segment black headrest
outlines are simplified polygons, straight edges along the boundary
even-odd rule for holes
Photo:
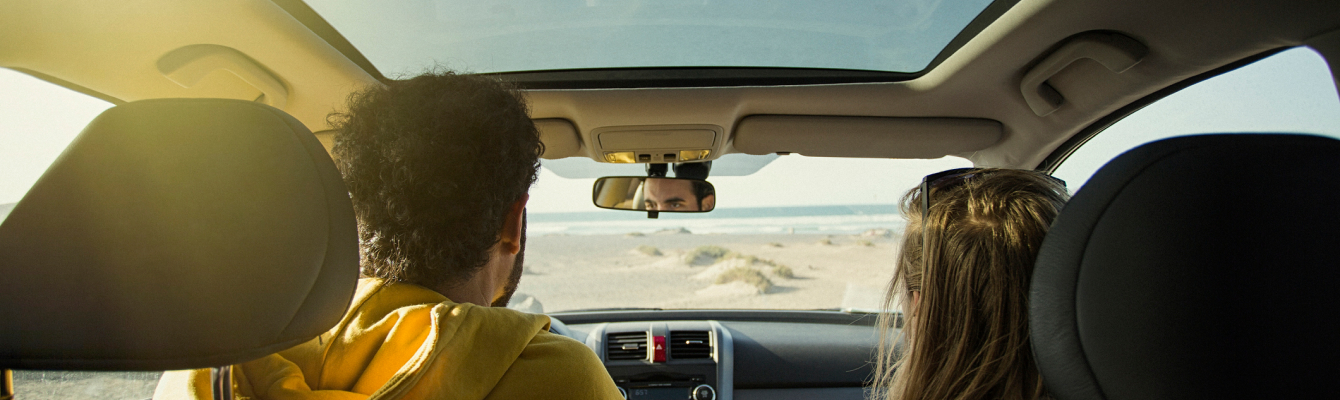
[[[259,357],[307,341],[336,324],[349,304],[358,276],[357,228],[347,190],[326,151],[306,127],[280,110],[253,102],[215,99],[164,99],[135,102],[111,108],[95,119],[73,142],[0,224],[0,369],[164,370],[226,365]]]
[[[1030,302],[1032,345],[1047,388],[1057,399],[1333,398],[1340,392],[1333,382],[1340,373],[1340,235],[1340,140],[1302,135],[1235,134],[1180,137],[1151,143],[1122,154],[1099,170],[1065,207],[1042,245],[1032,281]]]

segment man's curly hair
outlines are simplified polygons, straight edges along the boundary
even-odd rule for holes
[[[536,179],[543,146],[520,93],[512,86],[487,77],[449,72],[430,72],[423,75],[368,88],[350,95],[347,112],[331,114],[328,120],[335,129],[334,153],[350,192],[359,223],[362,275],[391,281],[412,283],[431,288],[452,287],[468,280],[489,261],[489,250],[498,243],[508,208],[525,194]]]

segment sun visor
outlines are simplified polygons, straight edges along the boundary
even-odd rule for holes
[[[577,155],[581,147],[581,143],[576,128],[568,121],[564,119],[538,119],[533,121],[540,135],[541,141],[545,147],[542,157],[546,159],[560,159]]]
[[[998,142],[1002,136],[1003,126],[995,120],[964,118],[913,118],[757,115],[744,118],[736,128],[733,143],[734,150],[750,154],[794,153],[809,156],[832,157],[898,158],[928,159],[981,150]]]

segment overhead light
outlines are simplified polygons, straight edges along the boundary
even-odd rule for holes
[[[606,162],[615,163],[635,163],[637,162],[635,153],[630,151],[623,151],[621,152],[605,152],[605,158]]]
[[[701,160],[706,158],[710,155],[710,150],[683,150],[679,152],[679,161],[684,162]]]

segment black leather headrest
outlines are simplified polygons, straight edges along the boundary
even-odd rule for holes
[[[1030,310],[1033,348],[1048,391],[1059,399],[1336,398],[1340,390],[1333,382],[1340,373],[1340,249],[1340,140],[1302,135],[1237,134],[1180,137],[1147,144],[1119,156],[1100,169],[1070,201],[1052,227],[1040,251],[1031,287]]]
[[[280,110],[247,101],[212,99],[164,99],[135,102],[111,108],[95,119],[73,142],[0,224],[0,369],[166,370],[226,365],[259,357],[307,341],[336,324],[349,304],[358,276],[356,225],[347,190],[326,151],[307,128]]]

